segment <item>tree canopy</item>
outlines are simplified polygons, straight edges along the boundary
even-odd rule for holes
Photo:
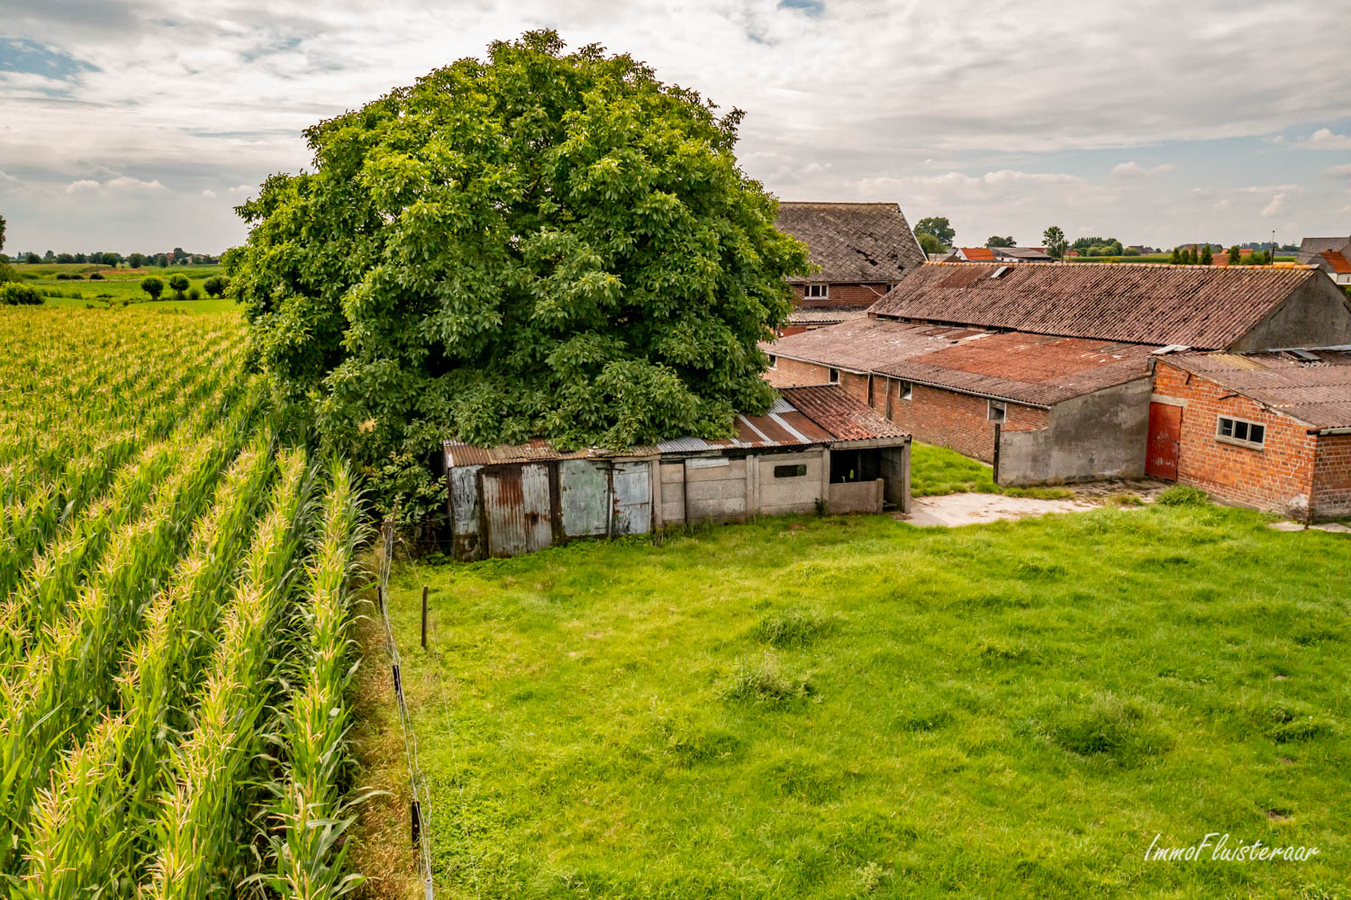
[[[925,232],[916,232],[917,240],[920,246],[928,256],[939,254],[948,249],[941,240],[932,234]]]
[[[729,436],[735,412],[764,412],[774,395],[760,375],[769,361],[758,348],[792,309],[785,276],[808,273],[806,246],[774,229],[777,202],[739,169],[734,154],[740,111],[720,115],[695,92],[660,82],[651,69],[626,55],[609,56],[595,44],[568,53],[555,31],[539,31],[490,46],[487,60],[463,59],[361,108],[306,129],[314,171],[273,175],[239,211],[251,227],[246,244],[226,254],[231,293],[243,304],[252,352],[283,401],[295,403],[323,443],[350,453],[364,466],[381,500],[431,508],[443,490],[430,465],[445,438],[488,444],[545,437],[566,448],[596,444],[619,449],[680,435]]]
[[[1011,236],[1000,236],[996,235],[988,238],[986,242],[985,246],[989,248],[1010,247],[1016,246],[1016,240]]]
[[[923,234],[931,235],[942,243],[940,249],[952,246],[952,242],[955,238],[955,229],[950,225],[948,217],[925,217],[917,223],[914,229],[918,239]],[[924,241],[920,238],[922,247]]]
[[[1068,247],[1066,237],[1060,226],[1052,225],[1043,232],[1043,241],[1047,249],[1047,253],[1054,258],[1059,259],[1064,257]]]

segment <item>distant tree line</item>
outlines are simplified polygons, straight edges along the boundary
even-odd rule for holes
[[[126,265],[131,268],[140,268],[150,266],[165,268],[175,265],[202,265],[219,263],[219,256],[209,254],[189,253],[179,246],[172,251],[149,254],[137,252],[125,255],[116,252],[100,251],[89,253],[56,253],[50,250],[41,256],[35,252],[27,252],[18,259],[30,264],[88,264],[112,266]]]

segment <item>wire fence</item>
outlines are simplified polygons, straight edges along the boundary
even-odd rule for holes
[[[388,655],[404,743],[410,787],[410,816],[411,838],[418,864],[425,900],[432,900],[433,896],[430,838],[430,824],[426,817],[426,811],[430,806],[430,799],[424,776],[418,761],[416,736],[412,728],[402,685],[400,657],[387,610],[388,586],[395,541],[394,522],[392,518],[384,521],[381,531],[382,540],[377,583],[379,606],[385,633],[386,650]]]

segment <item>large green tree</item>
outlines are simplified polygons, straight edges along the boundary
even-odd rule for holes
[[[943,248],[950,247],[955,237],[955,231],[947,217],[926,217],[919,220],[914,229],[917,237],[924,234],[929,234],[941,242]]]
[[[251,226],[247,243],[226,255],[232,295],[242,301],[254,353],[284,401],[296,403],[323,443],[355,456],[386,503],[402,497],[405,512],[438,504],[442,489],[431,473],[438,447],[448,437],[486,444],[544,436],[563,446],[627,447],[685,434],[730,436],[735,412],[764,412],[774,395],[761,376],[768,360],[756,345],[785,320],[792,301],[784,276],[807,273],[806,246],[774,229],[777,202],[739,169],[734,153],[740,111],[722,114],[692,91],[659,82],[651,69],[626,55],[608,56],[595,45],[567,54],[556,32],[540,31],[491,45],[487,60],[463,59],[364,107],[307,129],[313,172],[272,176],[239,212]]]
[[[988,248],[993,248],[1012,247],[1016,246],[1016,240],[1011,236],[1001,236],[995,235],[988,238],[985,246]]]

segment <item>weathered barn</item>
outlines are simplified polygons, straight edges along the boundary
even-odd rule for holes
[[[925,256],[898,205],[894,203],[780,202],[776,227],[807,244],[815,271],[809,276],[788,279],[795,291],[795,307],[783,334],[795,334],[861,315],[906,274],[924,262]]]
[[[1155,364],[1147,470],[1151,475],[1199,487],[1220,500],[1301,517],[1318,518],[1351,515],[1351,347],[1250,352],[1241,354],[1188,352],[1158,357]]]
[[[910,436],[834,386],[789,389],[764,416],[737,416],[735,438],[719,440],[686,437],[617,454],[596,449],[561,453],[545,442],[487,448],[449,441],[445,446],[451,524],[456,558],[469,559],[531,552],[569,539],[647,533],[669,525],[705,520],[737,521],[756,516],[821,511],[832,513],[881,512],[886,504],[904,512],[909,506]]]
[[[1009,485],[1143,476],[1149,423],[1150,355],[1161,348],[1242,349],[1351,341],[1351,309],[1342,293],[1311,269],[1177,267],[1142,264],[989,265],[928,263],[915,271],[869,310],[867,318],[788,337],[762,347],[772,355],[768,380],[777,386],[835,383],[922,441],[943,445],[996,465],[996,478]]]

